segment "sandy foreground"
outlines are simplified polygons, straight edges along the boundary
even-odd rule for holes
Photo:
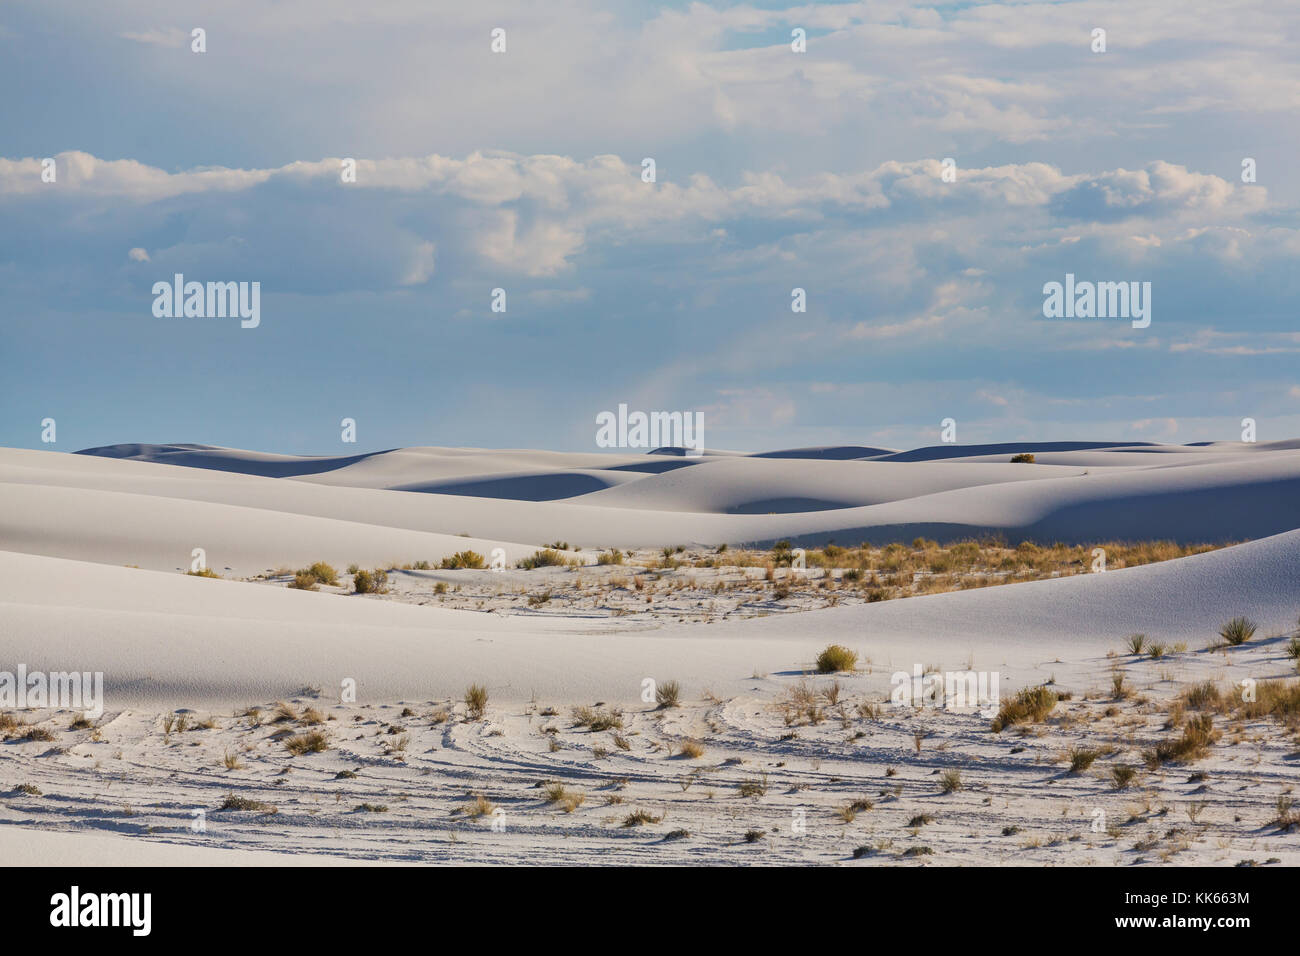
[[[147,862],[202,865],[290,862],[1006,864],[1294,864],[1300,861],[1300,826],[1287,826],[1299,750],[1293,717],[1208,706],[1213,740],[1195,758],[1152,762],[1146,755],[1203,714],[1178,698],[1205,681],[1228,697],[1255,682],[1294,680],[1300,567],[1300,444],[1259,445],[838,449],[692,459],[419,448],[337,459],[302,459],[192,446],[119,446],[86,456],[0,448],[0,670],[103,672],[105,714],[82,727],[70,709],[25,711],[0,745],[0,849],[10,863]],[[1154,539],[1239,545],[1140,567],[871,603],[825,599],[835,588],[723,600],[712,570],[594,567],[601,550],[686,546],[688,556],[720,545],[952,539],[979,534],[1077,542]],[[991,732],[996,704],[891,706],[892,674],[996,673],[1000,697],[1043,684],[1061,698],[1043,718]],[[375,567],[433,561],[433,570],[394,571],[385,596],[290,590],[275,572],[319,561]],[[516,560],[559,540],[576,566],[502,571],[436,569],[438,559],[467,548]],[[615,576],[652,578],[663,597],[652,612],[620,595]],[[813,661],[832,642],[858,653],[853,672],[818,676]],[[1237,614],[1254,619],[1258,630],[1240,647],[1218,646],[1217,629]],[[223,580],[184,575],[196,547]],[[645,688],[679,683],[678,706],[661,706]],[[1135,631],[1164,646],[1158,657],[1125,646]],[[471,683],[488,693],[481,716],[463,700]],[[519,597],[539,591],[557,596],[534,608]],[[1035,465],[1007,463],[1021,449],[1036,453]]]

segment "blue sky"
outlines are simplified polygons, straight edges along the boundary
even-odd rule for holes
[[[1297,178],[1300,8],[1270,2],[765,5],[367,2],[80,3],[7,1],[0,20],[0,444],[40,448],[40,420],[56,418],[60,450],[117,442],[191,441],[299,453],[338,453],[340,418],[358,420],[358,446],[469,445],[595,451],[595,415],[617,407],[703,411],[708,446],[755,450],[836,442],[912,446],[937,442],[940,419],[956,418],[959,442],[1072,438],[1184,442],[1239,437],[1241,417],[1258,419],[1260,441],[1300,435]],[[1153,323],[1042,319],[1043,284],[1070,273],[1096,281],[1151,281]],[[151,286],[177,272],[196,280],[261,282],[262,323],[153,317]],[[340,183],[340,157],[358,159],[358,182]],[[640,182],[641,158],[656,158],[658,182]],[[791,288],[807,290],[808,312],[790,312]],[[807,53],[789,50],[791,28],[808,31]],[[507,29],[507,52],[489,52],[492,28]],[[42,158],[56,158],[58,182],[41,183]],[[207,30],[207,53],[190,52],[192,28]],[[506,289],[507,313],[490,311],[491,289]],[[1257,161],[1257,183],[1241,182],[1242,158]],[[1106,53],[1090,50],[1095,26],[1107,30]],[[956,159],[956,182],[941,180],[942,158]]]

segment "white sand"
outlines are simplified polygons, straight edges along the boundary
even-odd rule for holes
[[[1299,862],[1294,839],[1268,830],[1268,812],[1292,772],[1285,732],[1265,720],[1222,742],[1203,764],[1211,783],[1190,786],[1185,768],[1150,773],[1133,793],[1109,789],[1100,770],[1113,761],[1141,765],[1140,751],[1162,737],[1163,705],[1191,680],[1268,679],[1294,673],[1276,636],[1295,632],[1300,587],[1300,451],[1230,445],[1038,451],[1040,465],[1009,465],[1004,459],[906,462],[718,456],[656,473],[657,456],[563,456],[549,453],[411,449],[340,464],[220,450],[136,448],[137,460],[0,449],[0,669],[104,671],[107,711],[98,738],[67,729],[68,713],[29,715],[56,732],[56,742],[0,743],[0,849],[62,860],[63,842],[27,827],[95,832],[88,858],[107,862],[121,841],[123,860],[201,862],[186,828],[191,808],[214,809],[233,790],[278,807],[276,817],[217,812],[201,847],[384,860],[707,862],[841,861],[855,846],[883,844],[862,860],[931,862],[1233,862],[1257,858]],[[323,559],[338,566],[437,559],[459,549],[505,547],[511,561],[554,539],[594,546],[800,538],[902,537],[980,526],[1001,529],[1013,540],[1045,527],[1049,538],[1259,539],[1236,547],[1147,567],[875,604],[708,624],[653,626],[642,621],[488,614],[181,575],[192,547],[206,547],[210,566],[242,576]],[[990,735],[986,718],[966,712],[859,714],[856,705],[887,696],[891,672],[928,664],[1000,672],[1003,692],[1052,679],[1075,692],[1078,717],[1037,736]],[[828,642],[850,645],[865,661],[857,674],[839,677],[849,710],[812,726],[786,727],[776,707]],[[234,717],[244,707],[297,696],[329,713],[327,752],[291,758],[278,740]],[[543,473],[562,483],[611,476],[601,489],[559,503],[392,490],[396,487],[498,482],[493,492],[538,497],[524,486]],[[1125,636],[1136,631],[1189,647],[1160,662],[1120,658],[1142,694],[1106,717],[1103,693]],[[623,711],[628,749],[569,724],[569,707],[598,702]],[[1255,642],[1229,653],[1202,650],[1222,622],[1240,613],[1261,623]],[[1091,774],[1066,776],[1054,764],[1066,747],[1097,741],[1116,747]],[[644,679],[681,681],[686,707],[657,712],[640,698]],[[474,791],[507,811],[504,834],[456,813]],[[1135,799],[1154,803],[1120,837],[1089,829],[1095,808],[1127,817]],[[159,714],[182,707],[217,718],[212,729],[164,735]],[[571,815],[544,802],[534,785],[560,778],[587,795]],[[468,723],[457,700],[472,681],[489,688],[488,720]],[[940,797],[935,774],[960,768],[970,786]],[[1209,803],[1177,828],[1157,808]],[[875,805],[847,824],[833,809],[861,797]],[[822,510],[729,515],[757,502]],[[643,805],[663,822],[624,829],[622,818]],[[766,773],[768,795],[739,797],[738,784]],[[1031,847],[1000,835],[1011,824],[1044,837]],[[669,754],[688,738],[705,741],[699,761]],[[788,830],[801,807],[817,822],[805,839]],[[910,818],[932,806],[939,823],[908,828]],[[933,734],[919,754],[910,739],[918,723]],[[355,679],[357,703],[340,703],[339,686]],[[226,752],[243,754],[244,770],[220,766]],[[446,724],[428,719],[439,706],[458,708]],[[404,732],[411,740],[401,753],[383,745]],[[923,841],[934,857],[899,856]],[[769,834],[752,845],[740,837],[755,826]],[[385,812],[356,811],[360,801],[388,805]],[[40,796],[9,790],[23,782],[39,786]]]

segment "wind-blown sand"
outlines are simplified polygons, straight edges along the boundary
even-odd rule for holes
[[[393,861],[832,862],[850,859],[950,863],[1300,862],[1296,835],[1269,826],[1278,796],[1294,781],[1295,740],[1272,718],[1235,726],[1203,761],[1144,772],[1131,790],[1117,791],[1103,778],[1113,763],[1143,766],[1142,751],[1166,736],[1167,702],[1196,680],[1232,684],[1295,675],[1284,648],[1300,605],[1300,454],[1294,444],[1153,446],[943,448],[896,454],[883,449],[832,449],[694,458],[420,448],[313,460],[193,446],[116,446],[87,456],[0,449],[0,669],[103,671],[107,710],[97,729],[67,730],[72,714],[28,713],[55,740],[0,743],[0,847],[58,855],[57,828],[125,842],[163,841],[182,855],[133,857],[204,864],[207,848]],[[1143,567],[878,603],[691,624],[547,614],[507,615],[183,575],[195,546],[229,579],[322,561],[371,567],[502,547],[511,563],[554,539],[583,546],[576,559],[594,564],[598,548],[747,542],[951,539],[979,531],[1042,540],[1258,541]],[[1032,733],[989,733],[989,718],[975,712],[885,707],[892,672],[927,667],[998,672],[1003,694],[1045,681],[1074,695]],[[330,749],[293,757],[273,734],[283,726],[237,717],[250,705],[319,709]],[[831,642],[860,653],[856,673],[809,679],[815,656]],[[1258,636],[1242,648],[1205,650],[1223,621],[1241,613],[1259,622]],[[597,732],[572,725],[571,708],[595,704],[620,714],[624,727]],[[645,680],[681,682],[682,707],[661,709],[641,698]],[[1115,747],[1081,775],[1056,765],[1071,746]],[[1185,647],[1152,661],[1123,651],[1132,632]],[[825,694],[812,724],[783,704],[804,685]],[[460,697],[472,682],[489,693],[486,719],[469,721]],[[448,580],[493,572],[459,571],[403,578],[406,595]],[[163,716],[180,708],[212,726],[165,733]],[[537,785],[557,781],[584,798],[568,813]],[[278,812],[216,809],[233,792]],[[1138,693],[1112,700],[1110,675],[1119,666]],[[471,794],[481,794],[502,813],[464,814]],[[962,789],[940,793],[943,770],[960,770]],[[582,570],[558,568],[502,576],[575,576]],[[208,814],[205,834],[188,827],[194,809]],[[639,808],[662,821],[623,826]],[[1036,465],[1007,463],[1021,449],[1036,453]],[[356,702],[339,701],[344,681],[355,681]],[[683,756],[685,741],[700,741],[702,757]]]

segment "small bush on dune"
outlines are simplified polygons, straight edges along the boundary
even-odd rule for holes
[[[1189,720],[1180,738],[1158,742],[1156,747],[1144,752],[1143,756],[1149,768],[1156,769],[1168,762],[1188,762],[1205,757],[1212,743],[1218,738],[1218,732],[1213,729],[1213,717],[1209,714],[1203,714]]]
[[[603,552],[598,556],[597,563],[600,565],[623,565],[625,557],[624,553],[620,550],[616,548],[607,552]]]
[[[1010,460],[1011,463],[1035,463],[1035,455],[1032,453],[1020,453],[1013,456]]]
[[[1077,747],[1070,752],[1070,773],[1077,774],[1086,771],[1100,754],[1100,750]]]
[[[310,731],[287,738],[284,743],[286,748],[291,754],[298,756],[310,753],[324,752],[328,747],[328,739],[324,733],[317,731]]]
[[[275,814],[278,808],[268,803],[230,794],[224,800],[218,809],[222,811],[229,810],[246,811]]]
[[[337,571],[327,563],[319,561],[314,563],[308,568],[297,571],[297,575],[309,575],[319,583],[331,586],[338,586]]]
[[[1220,629],[1219,634],[1228,645],[1238,646],[1249,640],[1255,633],[1257,629],[1257,624],[1245,616],[1238,616],[1230,620]]]
[[[999,712],[992,723],[991,730],[996,733],[1014,724],[1042,721],[1052,710],[1058,701],[1058,695],[1044,686],[1023,688],[1016,696],[1004,700]]]
[[[358,570],[354,575],[353,581],[354,593],[361,594],[376,594],[387,593],[388,574],[383,570],[377,569],[372,571]]]
[[[1111,773],[1112,781],[1116,790],[1125,790],[1133,783],[1137,775],[1137,769],[1131,766],[1125,765],[1116,765],[1111,768]]]
[[[312,591],[318,590],[318,582],[316,578],[310,574],[305,572],[298,572],[288,586],[293,589]]]
[[[472,550],[465,550],[441,559],[440,568],[445,570],[468,569],[482,569],[486,567],[484,556]]]
[[[567,559],[559,552],[550,547],[536,551],[532,556],[519,560],[516,564],[517,568],[527,570],[551,566],[563,566],[567,564]]]
[[[818,656],[816,660],[817,673],[834,673],[844,671],[851,671],[855,668],[857,661],[857,653],[842,645],[832,644],[825,648]]]
[[[671,708],[679,706],[680,684],[675,680],[669,680],[657,685],[656,690],[656,700],[659,708]]]
[[[185,572],[189,576],[196,576],[210,578],[220,578],[221,576],[210,568],[206,567],[200,570],[192,570]]]
[[[1146,640],[1146,634],[1132,634],[1126,639],[1126,644],[1130,652],[1135,655],[1139,655],[1143,653]]]
[[[467,690],[464,697],[469,719],[477,721],[484,716],[488,699],[487,689],[481,684],[472,684]]]

